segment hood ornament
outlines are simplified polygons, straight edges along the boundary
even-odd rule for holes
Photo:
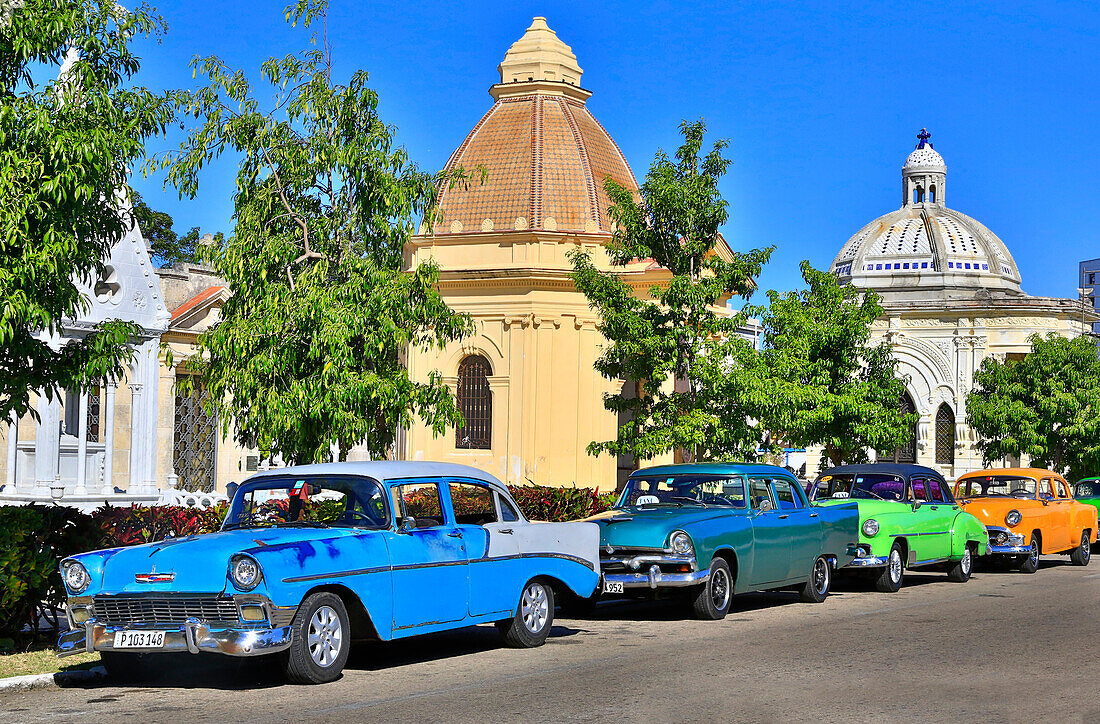
[[[154,565],[150,573],[141,573],[135,574],[135,582],[140,583],[155,583],[170,582],[174,581],[175,576],[175,572],[157,573]]]

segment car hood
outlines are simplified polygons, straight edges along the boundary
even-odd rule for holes
[[[336,528],[317,529],[301,528],[258,529],[252,528],[174,538],[142,545],[99,552],[76,557],[88,566],[95,585],[98,569],[101,593],[128,593],[165,591],[188,592],[219,592],[226,588],[229,559],[236,553],[310,541],[332,540],[356,534],[354,529]],[[135,581],[135,574],[154,573],[174,573],[174,580],[154,583],[139,583]]]
[[[694,524],[717,517],[729,515],[745,515],[744,511],[727,508],[704,508],[696,506],[674,507],[645,507],[617,508],[585,519],[600,525],[601,545],[654,548],[664,548],[670,532],[679,529],[685,529]]]
[[[977,497],[959,501],[962,509],[978,518],[983,524],[1005,527],[1005,517],[1010,510],[1018,510],[1025,518],[1037,514],[1043,507],[1042,502],[1035,499],[1005,498],[996,497]]]

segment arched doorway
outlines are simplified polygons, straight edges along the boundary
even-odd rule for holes
[[[937,465],[954,465],[955,459],[955,444],[956,440],[955,427],[955,416],[948,403],[942,403],[939,408],[936,417],[935,440],[935,457]]]
[[[456,448],[486,450],[491,449],[492,427],[492,394],[488,379],[492,372],[490,362],[484,357],[477,354],[464,358],[458,367],[457,406],[464,419],[464,425],[456,429]]]

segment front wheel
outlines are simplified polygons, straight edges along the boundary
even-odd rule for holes
[[[292,683],[315,684],[330,682],[339,677],[349,655],[351,632],[348,614],[340,597],[330,592],[318,592],[307,597],[301,604],[293,621],[290,647],[284,654],[284,670],[287,677]]]
[[[948,574],[949,580],[956,582],[966,582],[971,578],[973,563],[973,555],[971,546],[967,544],[962,557],[950,570]]]
[[[1091,556],[1090,537],[1088,529],[1082,532],[1080,543],[1070,554],[1070,559],[1072,564],[1078,566],[1084,566],[1088,565]]]
[[[513,648],[532,648],[542,645],[548,636],[553,624],[554,612],[554,592],[549,586],[539,581],[530,581],[524,587],[519,604],[513,617],[496,623],[498,629],[503,635],[506,644]]]
[[[832,572],[829,561],[824,557],[818,557],[812,566],[810,577],[800,592],[800,598],[803,602],[814,603],[822,603],[828,596],[831,588]]]
[[[722,620],[728,612],[732,598],[733,588],[732,576],[728,565],[724,559],[715,557],[712,561],[707,582],[698,588],[692,604],[693,613],[696,618],[707,620]]]
[[[1032,534],[1032,539],[1030,547],[1030,553],[1020,558],[1019,571],[1026,574],[1033,574],[1038,570],[1040,557],[1040,540],[1038,534]]]
[[[904,574],[904,566],[901,545],[897,541],[892,546],[884,569],[874,582],[877,591],[890,593],[897,592],[901,587]]]

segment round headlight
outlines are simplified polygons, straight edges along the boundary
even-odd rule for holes
[[[72,561],[64,564],[63,574],[66,587],[72,592],[78,594],[87,589],[90,583],[90,577],[85,567],[80,562]]]
[[[675,531],[670,538],[670,547],[673,552],[682,556],[689,556],[694,554],[694,550],[692,541],[689,535],[682,531]]]
[[[870,518],[862,524],[862,531],[865,536],[870,537],[874,537],[880,531],[880,526],[876,519]]]
[[[262,574],[258,564],[252,557],[242,555],[233,558],[230,565],[230,570],[231,576],[236,586],[242,590],[250,590],[256,587],[262,578]]]
[[[1010,527],[1014,526],[1020,523],[1022,519],[1021,513],[1017,510],[1013,509],[1008,512],[1005,519],[1006,524]]]

